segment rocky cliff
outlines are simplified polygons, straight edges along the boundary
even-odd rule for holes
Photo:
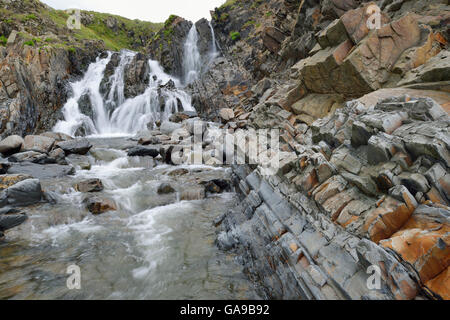
[[[280,130],[281,166],[275,176],[264,176],[264,162],[235,167],[236,183],[242,195],[242,205],[220,219],[219,247],[239,253],[245,270],[250,278],[261,285],[261,294],[267,298],[282,299],[449,299],[449,293],[449,159],[449,82],[448,22],[450,11],[447,1],[230,1],[213,13],[213,22],[226,61],[250,77],[238,90],[216,90],[233,97],[231,116],[224,119],[231,131],[243,117],[248,118],[247,125],[257,129],[276,128]],[[379,30],[369,30],[367,9],[375,3],[381,9]],[[371,265],[381,269],[382,285],[377,291],[367,288]],[[208,80],[218,67],[214,67],[204,78]]]

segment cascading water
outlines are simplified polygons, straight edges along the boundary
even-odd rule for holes
[[[57,122],[53,131],[74,135],[81,126],[88,135],[126,135],[133,134],[146,129],[148,124],[153,123],[157,120],[163,121],[168,119],[171,114],[180,111],[194,111],[191,102],[191,97],[181,89],[181,81],[165,73],[157,61],[149,60],[150,74],[148,86],[144,93],[133,98],[125,99],[124,92],[124,70],[136,53],[122,50],[119,64],[109,81],[111,88],[106,97],[102,95],[100,88],[106,67],[111,59],[111,52],[105,59],[99,59],[91,65],[82,80],[72,83],[73,95],[67,102],[63,109],[65,120]],[[79,107],[79,101],[84,95],[88,96],[93,111],[93,119],[82,113]],[[174,86],[166,86],[170,81]]]
[[[211,43],[211,47],[209,55],[210,63],[219,55],[219,52],[217,46],[215,34],[214,30],[212,26],[211,21],[208,21],[208,23],[210,28],[212,41]]]
[[[199,39],[197,30],[194,23],[189,32],[186,40],[184,46],[184,58],[183,62],[184,80],[184,84],[188,85],[194,81],[197,80],[202,68],[201,56],[198,47],[198,41]]]

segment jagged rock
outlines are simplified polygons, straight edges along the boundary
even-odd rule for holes
[[[299,115],[297,119],[306,123],[309,125],[319,118],[327,117],[329,114],[342,107],[343,103],[342,97],[338,95],[327,95],[311,94],[298,101],[291,106],[292,111],[297,115]]]
[[[264,29],[263,39],[263,45],[269,50],[273,53],[277,53],[280,49],[282,43],[286,37],[286,36],[282,31],[277,28],[273,27],[268,27]]]
[[[63,165],[67,164],[66,160],[65,159],[65,151],[60,148],[56,148],[49,153],[49,157],[55,159],[56,162]]]
[[[24,138],[24,142],[22,145],[22,150],[25,151],[35,151],[43,153],[47,153],[51,151],[52,148],[55,143],[54,139],[43,136],[28,135]]]
[[[56,146],[64,151],[66,155],[75,154],[85,155],[92,148],[92,144],[86,139],[72,139],[74,140],[65,141],[56,143]]]
[[[226,122],[233,119],[235,117],[234,112],[232,109],[228,108],[222,108],[221,110],[220,108],[219,114],[222,120]]]
[[[167,194],[174,193],[175,191],[175,190],[170,184],[166,183],[163,183],[159,185],[157,191],[158,194]]]
[[[150,156],[154,158],[158,156],[160,153],[161,152],[156,149],[142,146],[137,146],[132,148],[128,151],[127,155],[131,157],[138,156]]]
[[[15,135],[11,135],[4,139],[0,142],[0,153],[7,155],[12,154],[19,151],[21,148],[24,141],[22,137]]]
[[[83,181],[80,182],[75,185],[75,189],[79,192],[87,193],[88,192],[99,192],[103,190],[103,184],[101,180],[100,179],[92,178],[94,179],[90,179]]]
[[[410,84],[425,82],[429,82],[446,81],[450,80],[450,55],[449,51],[443,51],[431,59],[430,59],[424,64],[418,67],[407,72],[404,76],[402,80],[398,82],[398,86],[404,86]]]
[[[42,192],[41,185],[38,179],[26,179],[15,184],[6,189],[5,193],[7,197],[8,204],[15,206],[25,206],[35,204],[41,201],[43,196]]]
[[[131,62],[126,65],[124,72],[124,94],[125,98],[132,98],[144,93],[144,92],[148,86],[149,81],[150,69],[148,62],[148,58],[141,53],[137,53],[132,59]]]

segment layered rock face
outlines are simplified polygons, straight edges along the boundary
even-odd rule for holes
[[[258,21],[260,13],[270,7],[278,9],[258,42],[258,31],[254,32],[255,38],[245,34],[236,42],[226,38],[228,32],[244,20],[248,5],[239,1],[215,11],[220,43],[229,53],[236,52],[238,62],[230,62],[242,66],[250,77],[249,93],[243,98],[235,95],[234,113],[248,117],[247,126],[257,129],[280,129],[280,167],[276,175],[265,176],[265,162],[234,167],[237,185],[243,200],[240,206],[222,218],[217,244],[223,249],[237,251],[249,277],[261,285],[261,295],[270,299],[448,299],[449,236],[449,144],[448,29],[446,25],[450,10],[446,1],[264,1],[258,2],[252,19]],[[380,8],[380,28],[371,31],[368,26],[368,8],[374,4]],[[250,52],[263,54],[265,71],[243,63]],[[380,270],[381,287],[373,289],[370,285],[374,270]],[[228,128],[238,120],[237,115],[231,119],[222,118]],[[231,22],[219,16],[226,11]]]

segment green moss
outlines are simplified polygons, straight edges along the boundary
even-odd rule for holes
[[[76,49],[72,47],[68,48],[69,53],[76,53]]]
[[[266,17],[269,17],[273,15],[273,12],[271,11],[267,11],[269,12],[266,12],[265,16],[266,14]]]
[[[33,40],[29,40],[27,41],[26,42],[25,40],[24,45],[32,46],[36,45],[35,44]]]
[[[252,26],[256,24],[256,22],[251,20],[252,21],[247,21],[243,26],[243,28],[246,28]]]
[[[0,36],[0,44],[1,46],[5,46],[7,44],[7,40],[8,40],[5,36],[1,35],[3,36]]]
[[[232,33],[231,31],[230,36],[233,41],[236,41],[240,39],[241,37],[239,32],[235,31],[233,32]]]

